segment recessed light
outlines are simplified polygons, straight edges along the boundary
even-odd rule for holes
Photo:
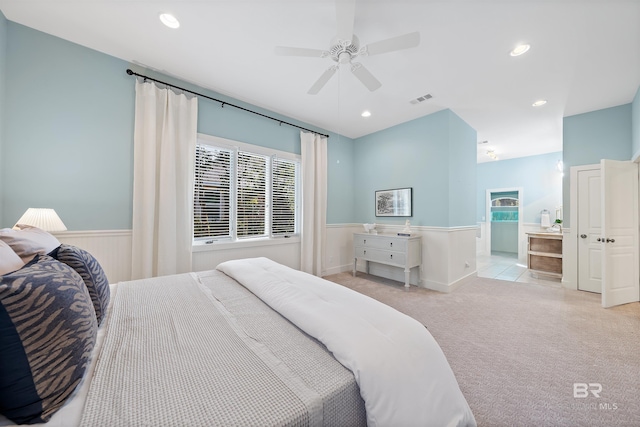
[[[366,110],[361,113],[362,118],[363,117],[369,117],[371,116],[371,112],[367,110]]]
[[[546,104],[547,102],[547,100],[537,100],[539,101],[535,101],[532,105],[534,107],[538,107]]]
[[[175,29],[179,28],[180,24],[176,17],[169,13],[161,13],[159,16],[160,21],[166,26],[170,28]]]
[[[519,56],[525,53],[530,49],[530,45],[528,44],[522,44],[517,46],[512,50],[510,52],[510,56]]]

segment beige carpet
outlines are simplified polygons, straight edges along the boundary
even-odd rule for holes
[[[560,287],[510,282],[477,277],[449,294],[413,287],[407,290],[400,283],[359,273],[355,279],[349,273],[340,273],[326,278],[383,302],[416,319],[427,327],[443,349],[458,380],[460,386],[480,426],[640,426],[640,302],[608,309],[601,308],[599,294],[567,290]]]

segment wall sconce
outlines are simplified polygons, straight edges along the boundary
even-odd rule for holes
[[[54,209],[48,208],[28,208],[26,212],[20,218],[16,223],[13,228],[18,229],[18,225],[28,225],[36,227],[49,232],[67,231],[67,228],[57,214]]]
[[[485,154],[494,160],[497,160],[498,158],[494,150],[488,150]]]

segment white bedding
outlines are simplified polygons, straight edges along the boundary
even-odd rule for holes
[[[265,258],[223,262],[217,268],[242,284],[275,310],[308,334],[322,342],[333,354],[338,361],[353,372],[365,402],[368,426],[475,426],[476,422],[440,347],[425,327],[413,319],[377,301],[334,283],[288,268]]]
[[[377,301],[338,285],[283,266],[264,258],[232,261],[221,264],[218,269],[239,282],[300,329],[324,344],[337,360],[354,374],[367,410],[367,421],[370,426],[474,426],[475,420],[441,349],[424,326],[407,316]],[[73,397],[52,418],[47,424],[37,424],[49,427],[65,427],[79,424],[105,333],[105,322],[99,330],[94,356],[83,381]],[[13,423],[0,415],[0,426],[13,426]],[[111,285],[111,299],[112,303],[118,290],[116,285]]]

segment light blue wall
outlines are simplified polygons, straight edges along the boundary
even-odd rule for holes
[[[518,187],[522,188],[523,223],[540,223],[540,212],[544,209],[550,210],[552,220],[555,220],[555,209],[562,204],[562,176],[557,167],[558,160],[562,160],[563,152],[551,153],[513,159],[481,163],[477,167],[477,222],[483,222],[486,214],[486,190]]]
[[[355,140],[354,190],[355,194],[355,222],[364,223],[369,222],[403,224],[406,218],[375,217],[374,195],[376,190],[413,187],[413,216],[410,220],[412,225],[449,227],[448,226],[474,225],[475,199],[475,154],[476,132],[448,109],[395,126]]]
[[[327,166],[328,172],[328,187],[327,202],[328,206],[327,217],[327,224],[353,223],[354,209],[355,205],[354,200],[355,195],[354,182],[354,163],[356,162],[354,150],[354,140],[341,136],[335,135],[328,140]]]
[[[638,89],[633,100],[632,105],[632,147],[633,159],[640,157],[640,86]]]
[[[12,106],[5,111],[6,126],[4,160],[5,179],[3,183],[3,226],[12,226],[28,207],[50,207],[55,209],[70,230],[99,229],[125,229],[131,227],[132,193],[132,153],[134,81],[124,73],[125,62],[9,21],[8,29],[6,105]]]
[[[475,225],[474,210],[474,197],[477,191],[476,169],[477,165],[477,132],[451,111],[449,118],[449,128],[450,134],[449,147],[449,227]]]
[[[5,137],[5,101],[6,65],[7,28],[7,21],[3,13],[0,10],[0,224],[2,224],[4,200],[2,189],[4,179],[3,154],[3,149]]]
[[[52,207],[57,211],[70,230],[127,229],[131,228],[133,150],[134,78],[125,73],[126,68],[142,71],[121,60],[9,21],[7,25],[7,52],[1,58],[6,65],[6,105],[12,105],[5,112],[6,133],[2,155],[2,170],[6,179],[0,182],[1,209],[0,226],[11,226],[27,207]],[[199,132],[300,154],[300,130],[229,107],[221,108],[219,103],[199,98]],[[328,199],[327,222],[332,223],[351,222],[353,214],[353,172],[353,140],[332,135],[329,140]],[[294,121],[223,96],[150,72],[144,72],[168,82],[278,117],[290,122]]]
[[[632,159],[632,104],[623,105],[563,118],[563,159],[566,173],[563,182],[563,203],[565,224],[570,227],[570,209],[569,205],[570,191],[570,167],[583,165],[598,164],[601,159],[628,160]]]

